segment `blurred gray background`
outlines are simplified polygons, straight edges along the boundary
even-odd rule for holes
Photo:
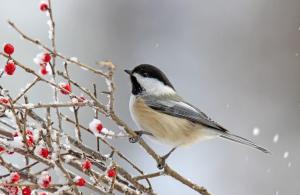
[[[68,56],[76,56],[83,62],[94,65],[97,60],[111,59],[117,66],[116,81],[118,86],[116,103],[118,114],[133,127],[135,127],[129,115],[128,106],[130,91],[130,83],[122,69],[131,68],[142,63],[148,63],[156,65],[166,72],[179,93],[214,119],[237,134],[251,139],[272,151],[272,155],[266,155],[253,149],[219,139],[201,142],[186,148],[179,149],[168,161],[171,166],[192,180],[208,188],[215,195],[292,195],[299,194],[300,188],[299,164],[300,108],[300,13],[300,0],[292,0],[179,0],[66,0],[62,1],[54,0],[53,5],[57,28],[57,50]],[[47,16],[39,11],[39,0],[2,0],[0,4],[0,44],[11,41],[16,47],[15,57],[38,71],[38,67],[32,61],[39,49],[20,39],[18,34],[8,27],[6,20],[11,19],[26,33],[49,44],[47,20]],[[157,171],[156,164],[141,148],[124,140],[115,142],[123,152],[147,172]],[[152,179],[155,191],[159,194],[196,194],[195,192],[168,177]],[[19,70],[15,76],[0,80],[0,84],[9,89],[14,96],[32,77]],[[105,86],[103,81],[75,66],[71,72],[74,79],[89,88],[92,82],[97,82],[100,89]],[[30,92],[32,101],[50,101],[51,90],[40,84],[41,89]],[[147,139],[159,154],[163,154],[170,148]],[[92,117],[92,112],[82,115],[82,122],[88,124]],[[253,128],[260,128],[259,135],[253,136]],[[276,134],[280,135],[278,142],[274,142],[273,138]],[[3,68],[5,60],[0,58],[0,67]],[[285,152],[289,152],[288,158],[283,157]]]

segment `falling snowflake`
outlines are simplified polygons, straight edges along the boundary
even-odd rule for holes
[[[277,134],[275,134],[273,138],[273,142],[276,143],[277,143],[279,139],[279,135]]]
[[[258,127],[254,127],[256,128],[253,128],[253,132],[252,132],[254,136],[258,136],[260,132],[260,129]]]
[[[285,158],[288,158],[289,154],[289,153],[287,150],[285,153],[284,151],[283,158],[287,159]]]
[[[290,161],[288,164],[289,169],[291,167],[292,163]]]

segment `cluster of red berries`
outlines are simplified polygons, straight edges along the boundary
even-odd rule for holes
[[[25,129],[25,133],[26,143],[28,147],[33,147],[35,145],[34,136],[32,131],[27,129],[26,131]],[[19,140],[23,140],[23,139],[22,135],[18,132],[16,132],[13,134],[14,138],[19,138]]]
[[[34,146],[35,144],[33,134],[34,133],[30,130],[26,130],[25,133],[26,140],[26,144],[30,147]]]
[[[7,75],[13,75],[16,69],[16,66],[13,60],[8,60],[5,66],[4,71],[5,71]],[[3,49],[5,54],[9,55],[9,58],[14,52],[14,46],[12,44],[8,43],[4,45]]]
[[[51,55],[48,53],[44,53],[41,58],[42,62],[43,63],[40,63],[41,70],[40,71],[42,75],[44,75],[48,74],[47,65],[51,60]]]
[[[11,185],[5,186],[4,184],[5,189],[7,190],[9,195],[18,195],[19,193],[19,188],[16,186],[9,186]]]
[[[40,68],[40,73],[43,75],[49,74],[48,73],[50,69],[50,65],[49,64],[51,60],[51,58],[52,58],[50,53],[46,52],[41,52],[43,53],[38,53],[34,59],[34,62],[39,65],[41,69]]]
[[[20,178],[21,178],[19,173],[17,172],[12,172],[9,177],[9,180],[6,182],[9,184],[15,184],[19,182]],[[5,189],[7,190],[9,194],[13,195],[17,195],[21,193],[19,193],[19,188],[16,186],[10,185],[6,185],[4,184]],[[31,195],[31,191],[32,191],[30,187],[26,186],[22,188],[21,194],[24,195]]]

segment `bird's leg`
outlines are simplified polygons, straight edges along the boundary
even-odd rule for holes
[[[157,164],[158,169],[163,169],[164,168],[166,159],[172,154],[170,153],[173,153],[176,149],[176,147],[173,148],[166,154],[159,159],[161,159],[158,165]]]
[[[154,135],[146,131],[140,130],[142,131],[136,131],[134,132],[138,135],[134,137],[129,137],[129,141],[130,143],[134,143],[138,142],[143,134],[152,136]]]

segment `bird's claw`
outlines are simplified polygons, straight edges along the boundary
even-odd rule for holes
[[[134,143],[138,142],[143,134],[144,134],[148,135],[153,136],[151,133],[144,131],[135,131],[136,136],[133,136],[129,137],[129,141],[130,143]]]
[[[165,159],[163,158],[161,158],[160,162],[157,164],[157,168],[161,170],[164,169],[165,165]]]
[[[136,136],[133,136],[129,137],[129,142],[131,143],[135,143],[139,141],[142,135],[142,131],[135,131]]]
[[[135,143],[139,141],[140,140],[140,136],[137,136],[133,137],[129,137],[129,142],[131,143]]]
[[[161,157],[160,157],[158,165],[157,166],[159,170],[160,168],[160,170],[165,168],[166,163],[165,163],[167,158],[172,154],[170,153],[173,153],[175,151],[176,147],[175,147],[171,149],[168,153]]]

